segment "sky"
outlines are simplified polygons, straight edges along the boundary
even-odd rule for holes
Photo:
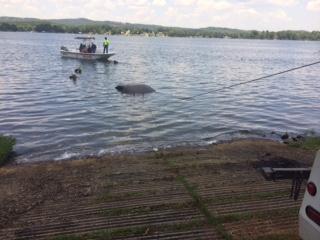
[[[31,17],[45,19],[70,18],[75,18],[82,17],[94,20],[106,20],[135,23],[154,24],[168,26],[174,26],[196,28],[213,26],[214,27],[223,27],[243,29],[270,30],[276,31],[281,30],[320,30],[320,0],[214,0],[0,0],[0,16],[27,17]]]

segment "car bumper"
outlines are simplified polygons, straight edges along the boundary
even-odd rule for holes
[[[312,220],[306,219],[308,217],[305,215],[299,215],[299,234],[302,240],[319,240],[320,238],[320,227],[318,227],[314,226],[313,222],[310,221]]]

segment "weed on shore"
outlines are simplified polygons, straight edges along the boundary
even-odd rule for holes
[[[13,149],[13,148],[16,142],[14,137],[0,135],[0,166],[4,165],[8,160],[11,153],[12,153]]]

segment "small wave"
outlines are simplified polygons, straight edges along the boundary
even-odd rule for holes
[[[66,152],[61,155],[53,159],[56,161],[65,160],[80,156],[78,153],[70,153]]]
[[[257,139],[261,139],[280,140],[281,135],[281,133],[262,131],[264,130],[239,130],[237,131],[231,131],[224,133],[219,134],[211,137],[207,137],[202,140],[209,144],[216,144],[221,142],[234,140],[241,139],[248,139],[252,138]]]

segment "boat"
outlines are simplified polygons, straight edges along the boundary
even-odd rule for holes
[[[108,61],[108,60],[110,57],[115,55],[115,53],[114,52],[104,53],[92,52],[80,51],[80,47],[75,50],[69,50],[67,47],[63,46],[60,49],[61,56],[64,57],[69,58],[86,60],[99,61]],[[93,43],[94,37],[81,37],[79,36],[74,39],[82,40],[84,42],[80,43],[84,46],[91,46]]]

